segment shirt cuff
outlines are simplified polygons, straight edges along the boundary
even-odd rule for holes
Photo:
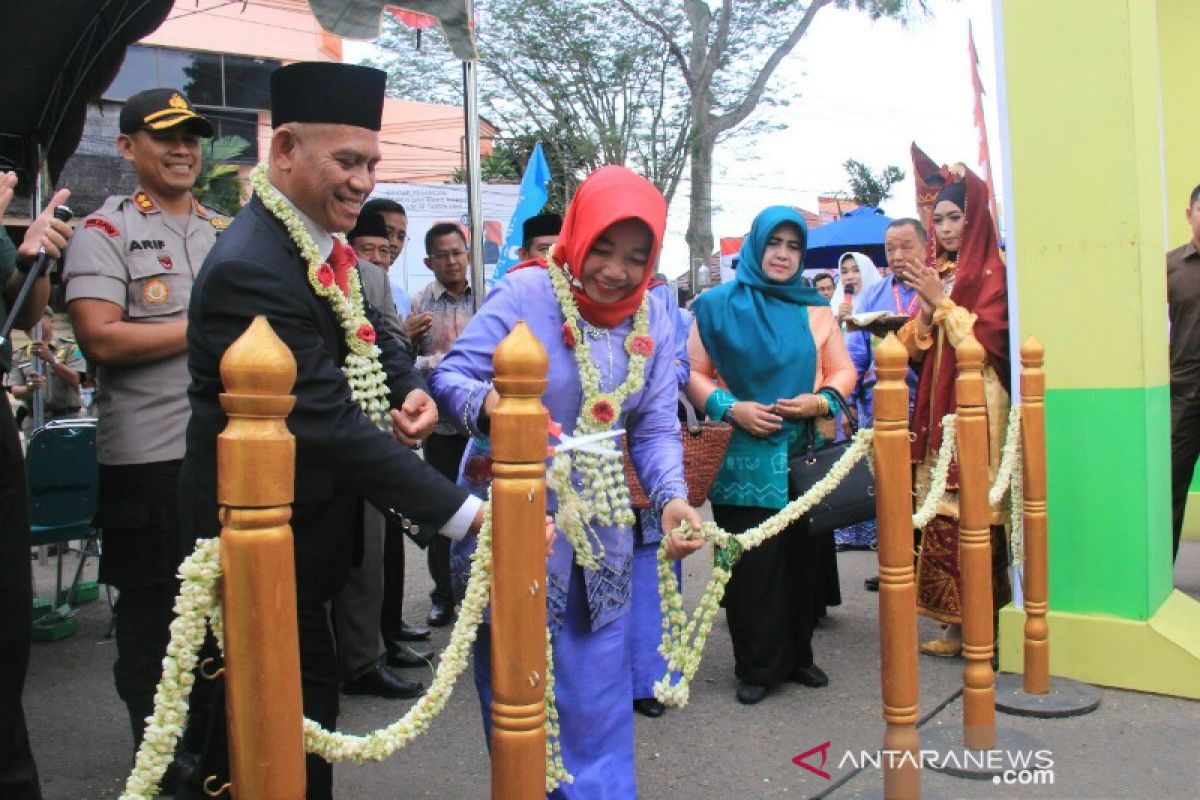
[[[453,540],[462,540],[470,531],[470,527],[483,503],[481,499],[473,495],[469,495],[462,505],[455,513],[442,527],[439,531],[440,534]]]
[[[492,388],[492,384],[488,382],[479,382],[469,390],[468,395],[463,407],[461,417],[459,421],[464,432],[469,436],[482,439],[488,439],[488,431],[484,431],[480,426],[480,418],[485,401]]]

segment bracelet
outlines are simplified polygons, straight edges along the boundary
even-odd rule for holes
[[[824,417],[830,417],[830,401],[823,395],[817,392],[816,396],[818,401],[818,412],[817,416]]]

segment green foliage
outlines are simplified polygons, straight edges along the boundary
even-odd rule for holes
[[[895,165],[889,165],[876,175],[865,163],[853,159],[849,159],[842,164],[848,175],[851,193],[855,201],[860,205],[879,207],[883,201],[891,196],[891,187],[905,179],[905,172]]]
[[[624,164],[646,176],[671,198],[686,162],[690,123],[682,80],[674,71],[658,37],[604,0],[479,0],[481,19],[477,34],[481,115],[499,126],[510,142],[522,168],[533,141],[542,141],[553,176],[552,198],[563,203],[586,174],[604,164]],[[388,94],[412,100],[462,104],[462,66],[450,53],[439,30],[424,31],[418,51],[414,32],[387,16],[375,56],[367,62],[389,72]]]
[[[243,183],[238,177],[238,166],[230,162],[242,155],[249,146],[248,142],[236,135],[217,139],[201,139],[201,170],[192,191],[200,202],[231,216],[240,209]]]

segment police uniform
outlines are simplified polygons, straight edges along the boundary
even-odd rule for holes
[[[45,365],[44,372],[47,382],[42,390],[44,419],[48,421],[77,414],[81,409],[81,397],[79,388],[66,383],[49,365]],[[82,377],[87,370],[87,364],[79,347],[73,340],[55,338],[48,343],[56,361]],[[19,358],[9,374],[8,386],[12,387],[27,384],[29,373],[35,370],[37,362],[32,342],[17,351]],[[22,402],[28,414],[32,413],[33,398],[26,398]]]
[[[101,491],[95,525],[102,531],[104,547],[100,565],[100,579],[122,591],[116,608],[118,657],[113,669],[118,691],[128,708],[136,744],[140,741],[145,718],[153,709],[153,696],[161,670],[177,583],[175,574],[184,554],[179,539],[178,481],[189,414],[187,354],[182,353],[145,363],[96,365],[98,418],[97,444]],[[77,229],[65,260],[66,302],[95,298],[121,307],[123,322],[152,325],[186,320],[192,285],[204,260],[229,218],[194,201],[186,218],[168,216],[141,187],[131,195],[111,197]]]

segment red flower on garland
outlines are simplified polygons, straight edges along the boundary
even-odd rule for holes
[[[564,322],[563,327],[563,339],[568,347],[574,348],[577,344],[574,332],[569,322]]]
[[[331,266],[327,263],[320,265],[317,271],[316,276],[321,285],[327,288],[333,284],[334,280],[334,272]]]
[[[591,408],[591,412],[594,418],[598,421],[605,424],[611,422],[615,417],[615,411],[611,403],[607,400],[602,400],[595,401]]]
[[[359,328],[356,333],[357,338],[370,344],[374,344],[376,340],[376,333],[374,329],[370,324],[364,323]]]
[[[464,468],[464,477],[477,484],[487,483],[492,477],[492,459],[487,456],[476,455],[469,458]]]
[[[654,349],[654,341],[649,335],[639,335],[632,338],[630,345],[630,349],[632,353],[645,357],[650,357]]]

